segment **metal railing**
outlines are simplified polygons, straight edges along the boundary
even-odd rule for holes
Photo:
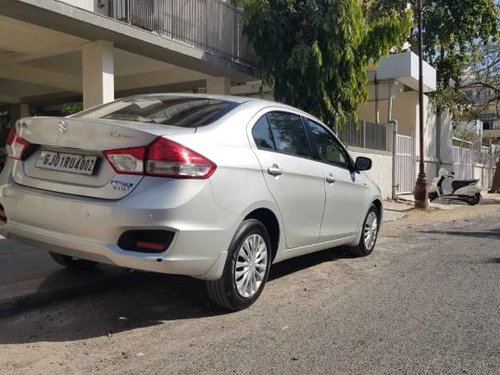
[[[241,64],[251,65],[254,60],[254,52],[243,36],[243,10],[221,0],[108,0],[108,16],[141,28],[157,33],[162,36],[185,43],[215,54],[219,54]]]
[[[474,164],[478,164],[482,165],[489,166],[489,165],[491,161],[492,157],[489,153],[485,152],[473,151],[473,160]]]
[[[365,148],[386,151],[390,151],[391,145],[387,144],[387,126],[363,121],[356,123],[351,121],[337,130],[337,135],[345,145]]]

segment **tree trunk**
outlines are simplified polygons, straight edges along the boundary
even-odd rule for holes
[[[496,166],[495,174],[494,174],[492,186],[489,192],[490,193],[500,193],[500,158]]]

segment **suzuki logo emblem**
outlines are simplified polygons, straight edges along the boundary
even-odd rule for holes
[[[60,133],[64,134],[68,131],[68,127],[67,123],[63,120],[61,120],[58,124],[58,129]]]

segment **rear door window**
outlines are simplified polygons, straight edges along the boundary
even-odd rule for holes
[[[72,117],[81,118],[102,119],[131,121],[185,127],[199,127],[208,125],[216,121],[237,107],[239,103],[225,100],[197,97],[173,96],[139,96],[120,100],[82,112]]]
[[[300,116],[285,112],[271,112],[266,115],[269,124],[276,149],[278,151],[293,155],[304,157],[311,157],[307,134]]]
[[[268,122],[266,116],[262,116],[256,123],[252,129],[252,133],[254,140],[256,144],[259,149],[270,150],[275,150],[275,146],[270,127]]]

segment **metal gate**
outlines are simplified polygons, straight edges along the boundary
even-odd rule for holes
[[[412,137],[397,134],[396,143],[396,155],[395,162],[396,166],[395,170],[396,172],[397,194],[408,194],[412,193],[415,182],[415,169],[414,146]]]
[[[474,173],[473,164],[473,152],[472,150],[456,146],[452,146],[453,160],[453,170],[455,173],[455,179],[469,179],[473,178]]]

